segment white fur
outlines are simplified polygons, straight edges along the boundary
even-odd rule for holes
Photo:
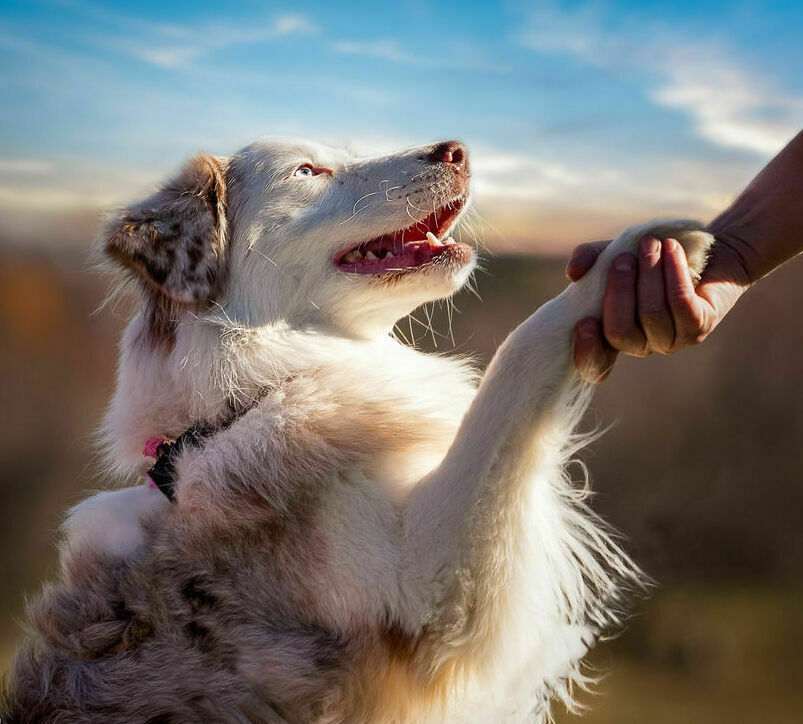
[[[635,252],[639,237],[646,231],[678,237],[699,273],[712,239],[691,222],[659,222],[628,230],[605,251],[588,274],[526,320],[503,343],[477,388],[475,371],[459,360],[420,354],[387,336],[395,321],[421,303],[449,295],[464,283],[472,267],[409,277],[392,286],[344,274],[332,266],[332,255],[349,244],[408,224],[410,208],[433,209],[433,180],[417,185],[422,148],[377,159],[359,159],[313,144],[257,143],[229,159],[229,282],[216,306],[200,314],[187,313],[179,320],[173,348],[158,355],[141,341],[145,316],[135,316],[123,339],[118,384],[103,430],[116,471],[140,474],[147,463],[141,456],[142,442],[151,435],[176,436],[195,421],[219,418],[231,396],[245,401],[282,380],[309,380],[309,394],[288,408],[281,397],[271,397],[180,465],[178,507],[196,505],[201,496],[229,495],[223,483],[214,483],[227,465],[245,469],[261,460],[258,450],[294,415],[337,415],[345,430],[361,430],[366,437],[351,459],[334,457],[318,470],[328,515],[315,532],[327,541],[326,573],[309,583],[321,619],[334,630],[349,633],[390,613],[413,635],[435,622],[439,637],[431,671],[454,669],[439,709],[422,704],[408,721],[491,722],[542,721],[553,693],[571,704],[571,685],[584,683],[577,665],[603,626],[616,621],[620,581],[635,580],[638,572],[583,502],[585,489],[574,487],[563,466],[584,440],[572,433],[590,396],[573,371],[570,350],[571,328],[583,316],[598,315],[608,267],[616,253]],[[135,532],[140,517],[166,514],[151,492],[136,489],[98,495],[75,509],[67,525],[71,547],[94,545],[122,556],[143,544]],[[281,510],[294,465],[308,464],[307,458],[271,463],[262,468],[272,502]],[[333,168],[335,176],[288,180],[293,168],[306,161]],[[375,446],[388,423],[413,432],[400,443]]]
[[[112,491],[103,491],[93,495],[72,508],[61,527],[66,539],[66,546],[61,555],[75,555],[84,551],[91,551],[112,557],[129,557],[135,555],[142,547],[144,539],[141,523],[143,519],[150,518],[169,504],[164,495],[147,484]]]

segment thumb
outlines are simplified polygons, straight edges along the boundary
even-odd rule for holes
[[[570,281],[577,281],[584,276],[593,265],[598,257],[602,252],[611,242],[610,240],[587,242],[579,245],[573,250],[566,268],[566,275]]]

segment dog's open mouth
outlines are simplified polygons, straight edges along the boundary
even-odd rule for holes
[[[347,272],[372,275],[396,272],[424,266],[437,258],[441,260],[452,259],[456,261],[471,259],[471,249],[467,244],[457,242],[447,234],[465,204],[462,198],[431,213],[428,217],[410,226],[361,243],[339,252],[335,259],[335,265],[340,269]]]

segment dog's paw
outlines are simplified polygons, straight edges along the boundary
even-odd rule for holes
[[[670,238],[676,239],[684,249],[692,282],[696,285],[704,271],[714,239],[712,235],[703,230],[701,222],[686,220],[655,220],[628,229],[604,249],[591,269],[578,281],[571,284],[567,290],[567,297],[571,305],[569,314],[573,324],[586,316],[600,317],[603,298],[608,278],[608,272],[613,260],[623,253],[629,253],[637,257],[641,238],[648,234],[663,241]]]
[[[89,497],[71,509],[62,526],[64,541],[61,548],[62,560],[75,553],[90,553],[117,559],[125,559],[137,554],[144,544],[142,520],[171,505],[162,493],[146,485],[142,485],[118,490],[101,492]]]
[[[699,281],[706,265],[711,248],[714,242],[714,237],[709,233],[703,230],[703,226],[700,222],[689,220],[654,220],[628,229],[613,242],[605,251],[605,256],[611,259],[623,252],[637,253],[640,239],[645,235],[649,235],[661,240],[676,239],[684,249],[686,256],[691,277],[695,284]]]

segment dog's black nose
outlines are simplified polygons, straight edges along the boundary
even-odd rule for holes
[[[468,151],[464,144],[457,141],[447,141],[435,145],[429,154],[427,160],[432,163],[445,163],[455,167],[468,173]]]

